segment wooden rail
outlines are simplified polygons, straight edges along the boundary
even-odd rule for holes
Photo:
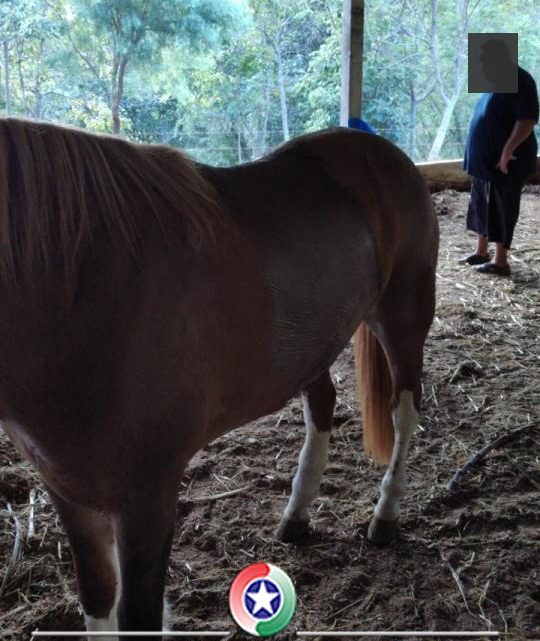
[[[423,176],[432,192],[439,191],[446,189],[454,189],[460,191],[470,191],[470,177],[463,171],[462,166],[463,161],[460,159],[455,160],[417,163],[416,164]],[[536,170],[527,180],[527,184],[540,184],[540,155],[537,159]]]

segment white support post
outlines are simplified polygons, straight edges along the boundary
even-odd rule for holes
[[[340,124],[347,127],[350,119],[361,119],[361,113],[363,68],[364,13],[364,0],[344,0],[343,13],[342,67],[341,84],[341,97]]]

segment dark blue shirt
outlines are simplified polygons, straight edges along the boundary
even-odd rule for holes
[[[512,131],[517,120],[533,119],[538,123],[539,113],[539,105],[535,81],[528,72],[518,66],[518,93],[486,93],[481,96],[475,107],[469,129],[464,158],[464,168],[470,175],[490,180],[500,171],[495,168],[499,161],[502,150]],[[511,160],[508,165],[509,174],[526,177],[535,170],[537,150],[536,136],[532,133],[517,147],[513,154],[517,160]]]

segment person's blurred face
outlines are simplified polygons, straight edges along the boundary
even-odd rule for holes
[[[479,58],[482,70],[488,82],[494,85],[492,91],[503,91],[502,87],[508,84],[509,76],[512,72],[513,65],[508,50],[502,46],[500,46],[494,42],[491,46],[489,42],[482,47]]]
[[[484,51],[480,55],[480,61],[483,72],[485,76],[489,82],[496,82],[498,77],[498,71],[501,67],[501,62],[495,58],[497,56],[489,55]]]

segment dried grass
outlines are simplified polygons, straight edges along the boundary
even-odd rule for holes
[[[383,551],[365,542],[366,525],[371,515],[381,474],[362,454],[351,349],[345,350],[332,370],[338,394],[329,468],[322,484],[322,495],[313,508],[315,533],[299,547],[276,542],[274,535],[304,437],[300,404],[295,400],[277,414],[259,421],[260,427],[246,426],[209,445],[193,460],[184,483],[186,493],[180,497],[178,527],[169,569],[168,590],[175,629],[231,629],[226,593],[234,574],[248,563],[263,559],[276,563],[293,577],[299,597],[294,627],[304,629],[489,629],[512,633],[514,639],[540,635],[540,580],[536,565],[540,544],[540,479],[537,454],[539,431],[535,425],[540,399],[539,353],[540,301],[539,187],[526,189],[511,258],[512,276],[507,279],[483,276],[456,262],[473,247],[473,239],[463,231],[467,194],[445,192],[434,195],[442,230],[436,317],[425,350],[424,400],[420,426],[410,451],[409,490],[403,504],[401,539]],[[5,641],[21,641],[34,629],[83,629],[76,598],[69,548],[43,487],[4,437],[0,435],[0,637]],[[530,424],[530,432],[490,452],[468,472],[454,496],[445,487],[458,468],[497,436]],[[276,638],[293,639],[295,633],[287,631]],[[231,639],[248,638],[236,632]],[[191,497],[207,498],[196,503]]]

